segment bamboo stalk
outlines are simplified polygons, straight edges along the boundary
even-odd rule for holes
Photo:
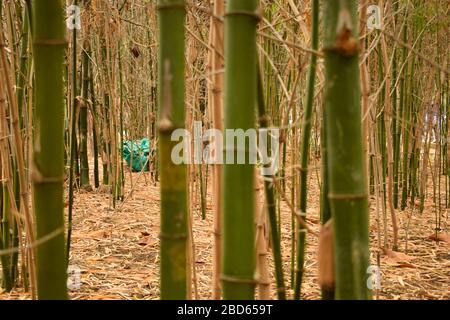
[[[270,281],[268,259],[268,243],[266,235],[267,225],[264,207],[258,200],[261,196],[262,183],[258,181],[259,175],[255,173],[255,186],[256,186],[254,195],[255,197],[255,207],[256,245],[257,265],[256,270],[258,277],[258,300],[270,300]]]
[[[91,190],[89,175],[89,167],[87,141],[88,143],[88,104],[89,84],[90,64],[88,55],[89,47],[89,42],[86,40],[84,43],[82,54],[82,98],[83,98],[80,104],[79,122],[80,132],[80,183],[81,187],[87,190]]]
[[[254,275],[255,270],[254,219],[254,201],[253,197],[254,189],[254,165],[248,163],[244,164],[223,164],[223,226],[222,287],[224,299],[254,299],[255,280]],[[257,10],[258,1],[254,0],[243,1],[237,0],[229,0],[227,4],[225,19],[225,63],[226,67],[224,100],[225,112],[225,129],[241,129],[245,131],[255,127],[255,116],[254,107],[256,102],[257,86],[256,40]],[[230,139],[225,137],[225,150],[235,157],[236,153],[234,138]]]
[[[306,106],[304,111],[303,120],[301,155],[300,172],[300,194],[299,205],[300,213],[304,219],[306,219],[307,211],[307,183],[310,145],[312,121],[312,117],[314,102],[317,59],[317,55],[311,55],[309,68],[307,90]],[[297,260],[296,271],[296,279],[294,293],[294,299],[300,299],[302,282],[304,271],[304,260],[306,241],[306,229],[302,226],[298,226]],[[312,0],[312,20],[311,43],[312,50],[317,50],[319,39],[319,0]]]
[[[324,3],[324,35],[326,80],[325,85],[325,104],[327,136],[329,192],[328,196],[333,219],[336,286],[336,299],[368,299],[370,295],[366,283],[369,254],[368,243],[368,200],[362,145],[362,135],[360,105],[359,73],[357,42],[358,34],[356,9],[358,1],[350,0],[333,1],[329,0]]]
[[[82,103],[78,97],[77,78],[77,29],[73,27],[72,34],[72,78],[71,87],[72,91],[71,112],[71,122],[70,145],[69,180],[69,190],[68,195],[69,199],[68,214],[68,225],[66,245],[66,250],[67,264],[69,264],[72,229],[74,186],[76,180],[79,176],[78,155],[78,142],[76,130],[78,109]],[[74,0],[74,5],[78,4],[78,0]],[[83,112],[84,116],[86,115],[86,108]],[[87,156],[87,149],[86,151],[86,158]]]
[[[394,150],[392,138],[392,101],[390,95],[391,75],[391,67],[390,67],[386,41],[385,37],[382,34],[381,39],[381,47],[384,69],[386,73],[385,88],[384,92],[385,96],[384,101],[384,125],[386,129],[387,155],[387,170],[388,174],[387,181],[387,195],[388,205],[391,216],[393,231],[393,250],[398,250],[398,226],[395,209],[393,198],[394,174]],[[381,7],[383,7],[383,1],[380,1]]]
[[[33,15],[34,19],[33,34],[33,49],[35,65],[35,113],[36,121],[34,145],[32,178],[34,194],[34,210],[36,215],[37,239],[51,237],[37,247],[37,287],[39,299],[67,299],[66,274],[66,263],[64,245],[63,196],[64,163],[63,134],[64,113],[63,98],[63,72],[64,50],[66,45],[63,7],[61,2],[45,3],[41,1],[33,2]]]
[[[187,280],[189,272],[186,267],[188,247],[187,240],[188,236],[187,221],[188,208],[187,201],[187,172],[185,164],[175,165],[171,158],[172,148],[176,145],[171,139],[172,132],[177,128],[183,128],[185,119],[184,98],[185,89],[184,80],[184,44],[185,38],[184,34],[185,12],[183,0],[158,0],[159,37],[160,41],[159,54],[159,89],[159,149],[161,204],[161,238],[160,287],[161,299],[185,299],[187,295]]]
[[[277,204],[275,194],[275,187],[273,182],[265,176],[264,184],[266,203],[269,223],[271,244],[275,269],[275,274],[277,289],[277,296],[279,300],[286,300],[286,289],[284,277],[281,253],[281,249],[279,227],[276,211]],[[258,68],[258,110],[260,131],[263,128],[268,128],[270,125],[270,118],[266,113],[266,109],[260,68]]]

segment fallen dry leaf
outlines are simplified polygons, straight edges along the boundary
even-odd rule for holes
[[[395,267],[400,268],[417,268],[416,266],[410,263],[400,263],[396,265],[395,266]]]
[[[414,259],[414,257],[409,256],[401,252],[398,252],[388,249],[384,250],[383,251],[383,252],[385,256],[384,261],[388,264],[395,265],[401,267],[406,263]]]
[[[149,236],[144,236],[139,239],[138,245],[142,246],[153,245],[157,242],[157,241]]]
[[[450,234],[446,233],[438,233],[437,235],[434,233],[427,238],[430,240],[431,240],[439,242],[444,242],[448,244],[450,244]]]

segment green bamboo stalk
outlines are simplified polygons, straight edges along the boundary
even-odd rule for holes
[[[331,212],[330,205],[328,197],[329,192],[328,171],[328,159],[327,142],[327,138],[326,131],[327,133],[326,122],[326,115],[323,107],[322,110],[321,141],[321,158],[322,182],[320,192],[320,217],[322,226],[324,226],[328,223],[331,218]],[[323,300],[334,300],[335,296],[335,290],[334,285],[326,284],[321,284],[321,294]]]
[[[450,117],[449,96],[449,92],[448,88],[449,88],[450,77],[447,75],[443,81],[443,88],[441,92],[441,102],[444,106],[445,104],[446,116],[445,122],[446,124],[445,136],[446,146],[446,185],[445,187],[446,191],[445,196],[446,200],[446,204],[445,208],[449,208],[450,204],[450,199],[449,195],[450,189],[450,167],[449,169],[450,163],[450,144],[448,140],[450,135],[449,133],[450,127],[449,121]]]
[[[0,249],[11,249],[11,237],[10,233],[12,213],[10,209],[10,200],[11,198],[5,181],[2,185],[2,200],[0,206],[0,220],[1,218],[0,228],[1,232],[0,237]],[[9,254],[1,254],[2,276],[2,286],[6,292],[10,292],[13,287],[12,269],[11,260],[12,256]]]
[[[2,231],[3,227],[1,224],[3,220],[3,215],[4,209],[3,210],[4,203],[3,205],[4,199],[3,201],[4,194],[4,190],[6,190],[6,181],[3,181],[0,186],[0,250],[1,250],[5,249],[3,244],[2,235]],[[3,173],[2,164],[2,160],[0,157],[0,180],[4,180]],[[1,260],[2,268],[4,268],[5,263]],[[2,11],[0,7],[0,15]],[[0,257],[2,259],[4,257]]]
[[[306,104],[303,116],[303,121],[300,172],[300,191],[299,208],[303,219],[306,219],[307,201],[307,185],[309,156],[311,133],[311,126],[314,101],[317,60],[317,56],[313,53],[311,56],[309,68],[307,90],[307,97]],[[294,299],[300,299],[301,289],[304,271],[304,260],[306,240],[306,234],[307,230],[303,224],[299,224],[298,229],[297,257],[296,274],[296,279],[294,293]],[[311,4],[312,8],[312,14],[311,48],[317,51],[319,38],[319,0],[312,0]]]
[[[110,152],[111,146],[109,139],[109,131],[110,119],[109,115],[110,109],[110,99],[109,95],[105,90],[103,97],[103,116],[102,120],[105,124],[102,126],[103,138],[103,150],[105,159],[103,159],[103,170],[102,179],[103,185],[107,186],[110,184],[111,156]]]
[[[95,188],[98,188],[100,184],[99,179],[99,163],[98,159],[99,155],[97,130],[98,130],[99,119],[97,113],[97,107],[96,109],[97,104],[95,91],[94,80],[94,70],[93,66],[90,70],[89,80],[90,84],[89,86],[90,90],[90,94],[92,105],[92,113],[91,111],[93,121],[93,125],[92,132],[93,140],[94,174],[94,184]],[[91,51],[89,51],[88,55],[91,56]]]
[[[119,150],[120,154],[119,181],[117,184],[117,199],[122,200],[123,202],[124,196],[125,179],[124,174],[124,161],[122,160],[124,139],[123,133],[124,129],[123,122],[124,124],[123,115],[124,96],[123,89],[123,77],[122,62],[122,58],[121,49],[122,51],[121,41],[119,41],[118,50],[118,58],[119,76],[119,80],[120,108],[119,113],[120,111],[119,119],[120,125],[119,123],[120,135],[119,133],[120,139],[120,145]]]
[[[408,184],[409,162],[409,156],[411,124],[411,103],[410,105],[411,98],[411,94],[407,93],[411,91],[412,75],[414,64],[414,56],[412,61],[407,61],[406,56],[407,52],[405,47],[403,53],[405,63],[407,63],[404,71],[403,82],[404,82],[401,91],[404,98],[403,107],[403,115],[402,119],[404,128],[403,131],[403,146],[402,169],[402,194],[400,207],[402,211],[407,207],[408,192]],[[408,37],[408,31],[406,27],[403,36],[403,40],[406,41]],[[405,13],[405,19],[409,18],[407,10]],[[413,32],[414,35],[414,29]]]
[[[11,153],[9,140],[3,139],[0,145],[0,153],[4,154],[0,158],[0,237],[0,250],[10,250],[12,247],[12,241],[11,228],[14,224],[13,211],[15,210],[14,206],[15,202],[13,190],[11,182],[11,168],[13,168],[13,157],[10,156]],[[0,256],[2,271],[2,286],[6,292],[10,292],[13,288],[14,284],[14,279],[13,275],[14,265],[12,265],[13,258],[13,254],[5,253]],[[7,104],[6,96],[2,84],[0,84],[0,136],[4,137],[9,136],[8,127],[8,113],[6,108]],[[0,17],[1,15],[1,8],[0,10]]]
[[[206,177],[203,176],[203,165],[201,164],[198,165],[199,174],[200,192],[200,196],[201,212],[202,220],[205,220],[206,218],[206,200],[205,189],[208,188],[204,185],[206,185]]]
[[[77,137],[76,130],[77,119],[76,117],[78,104],[81,102],[78,100],[77,77],[77,29],[73,27],[72,34],[72,104],[71,123],[70,146],[69,182],[69,188],[68,225],[66,247],[67,264],[69,262],[72,230],[73,208],[73,199],[75,179],[79,176]],[[74,0],[74,5],[78,4],[78,0]]]
[[[27,13],[28,24],[30,33],[31,34],[33,33],[32,12],[32,7],[31,0],[25,0],[25,5]]]
[[[18,79],[17,84],[17,97],[19,112],[19,124],[21,129],[23,129],[23,113],[25,90],[25,85],[27,80],[28,72],[28,59],[29,55],[28,51],[29,39],[29,22],[26,8],[25,6],[23,10],[22,27],[21,47],[20,54],[20,62]]]
[[[110,124],[110,95],[108,89],[104,83],[101,89],[103,89],[102,122],[103,122],[102,129],[102,134],[103,142],[102,140],[103,152],[103,185],[108,186],[113,183],[111,175],[112,168],[111,167],[111,149]],[[103,80],[105,81],[109,78],[108,73],[109,73],[108,66],[108,54],[106,44],[106,40],[102,38],[101,43],[101,55],[103,64],[104,64],[102,69],[103,73]]]
[[[328,160],[327,139],[326,114],[324,104],[321,108],[322,117],[320,137],[321,141],[321,146],[320,150],[321,156],[321,172],[322,182],[320,188],[320,217],[322,228],[328,223],[331,218],[331,212],[330,205],[328,197],[329,192],[328,171]],[[321,292],[323,300],[334,300],[335,296],[335,292],[334,285],[328,284],[321,284]]]
[[[222,287],[224,299],[254,299],[255,282],[254,278],[255,266],[254,196],[254,166],[248,163],[244,164],[224,164],[223,169],[223,234]],[[237,0],[228,0],[227,4],[225,24],[225,63],[226,67],[225,78],[224,104],[225,108],[225,129],[241,129],[245,131],[255,127],[255,107],[257,95],[257,68],[256,33],[258,0],[243,1]],[[225,138],[224,148],[234,156],[236,155],[234,139]]]
[[[24,122],[26,103],[24,103],[26,97],[29,68],[30,63],[29,54],[29,40],[30,32],[29,17],[30,13],[28,7],[24,5],[22,16],[22,31],[20,55],[20,59],[19,72],[17,84],[17,102],[19,114],[19,126],[22,131],[24,128]],[[20,185],[19,170],[16,169],[17,161],[13,163],[14,168],[13,169],[14,174],[13,181],[15,196],[16,207],[20,210]],[[17,221],[13,215],[13,222],[12,247],[19,247],[19,239]],[[14,252],[12,256],[12,281],[15,282],[17,276],[18,264],[18,252]]]
[[[401,98],[400,96],[400,103],[398,100],[398,94],[397,77],[398,73],[397,66],[399,62],[398,56],[396,47],[394,50],[394,54],[393,72],[391,84],[391,91],[393,92],[392,99],[393,120],[392,124],[393,124],[392,132],[393,136],[394,150],[394,160],[393,177],[394,181],[393,188],[393,204],[395,209],[399,208],[398,207],[399,177],[400,153],[401,122],[402,109]],[[394,12],[398,11],[399,2],[395,1],[393,4],[393,8]],[[395,26],[398,22],[398,15],[395,15]],[[402,24],[402,29],[406,29],[406,24]]]
[[[6,190],[6,183],[2,182],[0,186],[0,250],[4,250],[5,248],[3,244],[3,240],[2,237],[3,231],[2,233],[3,228],[2,224],[4,213],[3,215],[4,210],[3,205],[4,207],[4,199],[3,201],[4,194],[4,190]],[[4,180],[3,173],[2,164],[2,160],[0,157],[0,180]],[[1,261],[0,260],[3,269],[5,265],[5,261],[3,261],[3,257],[0,257]],[[0,15],[2,10],[0,8]],[[2,285],[4,287],[3,282]]]
[[[329,0],[324,3],[325,89],[325,105],[327,136],[329,192],[328,197],[333,218],[336,289],[336,299],[368,299],[370,295],[367,285],[367,269],[369,262],[368,233],[368,197],[362,143],[358,54],[358,27],[356,11],[358,2],[354,0]]]
[[[328,173],[328,158],[327,141],[326,114],[323,106],[322,108],[322,114],[321,137],[321,158],[322,180],[320,198],[320,214],[321,224],[323,225],[331,219],[331,212],[328,197],[329,190]]]
[[[159,71],[158,78],[160,91],[158,91],[159,99],[159,151],[160,173],[161,207],[160,287],[161,299],[187,299],[187,280],[189,272],[187,268],[187,237],[188,233],[187,224],[188,207],[187,202],[187,170],[185,165],[175,165],[171,158],[172,149],[176,143],[171,140],[171,134],[177,128],[183,128],[185,119],[184,97],[185,89],[184,77],[185,63],[185,37],[184,33],[185,15],[185,0],[157,0],[160,45],[159,50]]]
[[[378,95],[377,126],[378,139],[381,157],[382,173],[382,189],[384,197],[383,198],[383,206],[386,207],[387,189],[386,176],[388,171],[387,167],[387,163],[386,128],[384,119],[385,117],[385,108],[384,108],[386,96],[384,90],[380,90]],[[382,46],[380,41],[377,48],[378,78],[378,82],[381,87],[383,83],[385,72],[384,67],[382,53]],[[387,217],[384,215],[384,221],[387,222]]]
[[[80,138],[80,174],[80,186],[89,190],[91,189],[89,175],[89,164],[87,151],[88,131],[87,118],[88,120],[88,107],[89,85],[89,79],[90,65],[88,53],[89,47],[89,42],[85,40],[82,55],[82,100],[80,104],[79,118]]]
[[[421,102],[418,94],[422,91],[421,85],[419,81],[417,81],[414,86],[414,89],[412,93],[413,97],[413,111],[412,136],[413,140],[410,172],[411,176],[411,192],[410,198],[411,207],[414,207],[416,198],[419,194],[419,183],[418,179],[419,175],[418,173],[420,160],[421,151],[420,148],[422,136],[421,135],[420,118],[419,113],[419,108],[421,108]],[[437,144],[436,148],[439,148],[439,145]]]
[[[33,49],[35,65],[35,128],[32,177],[34,194],[34,209],[36,220],[37,239],[46,239],[36,248],[37,258],[37,289],[39,299],[67,299],[67,290],[66,283],[67,277],[64,245],[63,194],[64,160],[64,128],[63,67],[66,42],[65,36],[63,3],[60,1],[46,2],[36,0],[33,4]]]
[[[277,296],[279,300],[286,300],[286,289],[282,261],[279,227],[276,211],[277,205],[275,195],[275,188],[274,183],[266,178],[264,184],[270,231],[271,244],[275,269],[275,274],[277,289]],[[261,71],[259,66],[257,70],[258,74],[258,106],[259,124],[260,128],[268,128],[270,125],[270,117],[266,114],[266,110]],[[271,149],[269,145],[267,149]]]

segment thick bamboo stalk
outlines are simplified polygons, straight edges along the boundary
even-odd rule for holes
[[[255,258],[254,201],[253,197],[254,189],[254,167],[247,159],[245,164],[223,164],[223,241],[222,282],[223,298],[228,299],[254,299],[255,281],[254,277],[255,267]],[[241,129],[245,131],[255,127],[255,109],[257,89],[257,76],[256,27],[258,19],[257,10],[258,0],[243,1],[237,0],[229,0],[227,4],[225,24],[225,63],[226,67],[224,100],[225,112],[225,129]],[[235,147],[235,139],[229,139],[225,137],[225,150],[235,158],[237,151]]]
[[[325,88],[325,104],[327,136],[329,191],[328,196],[333,219],[335,268],[336,280],[336,299],[366,299],[370,297],[366,281],[369,255],[368,242],[368,198],[362,146],[358,52],[358,25],[356,12],[357,6],[357,1],[351,0],[329,0],[324,2],[325,66],[326,73]]]
[[[48,2],[36,1],[33,5],[34,24],[33,29],[33,49],[35,65],[35,114],[36,120],[32,173],[34,192],[34,209],[36,217],[37,239],[47,239],[37,247],[37,286],[39,299],[67,299],[66,281],[67,277],[64,245],[63,196],[64,162],[63,132],[64,118],[63,91],[63,72],[64,52],[66,44],[64,24],[64,10],[61,1]]]
[[[187,243],[188,234],[187,223],[188,206],[187,201],[187,172],[185,164],[177,165],[171,159],[172,148],[177,144],[171,140],[171,134],[175,129],[184,127],[185,112],[184,101],[185,86],[184,81],[185,38],[184,34],[185,10],[183,0],[158,0],[159,40],[160,38],[159,57],[159,140],[160,185],[161,191],[161,230],[160,237],[161,241],[160,284],[161,299],[185,299],[187,295],[187,278],[189,272],[186,267],[188,250]]]

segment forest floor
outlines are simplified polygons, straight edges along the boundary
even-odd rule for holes
[[[101,188],[92,192],[80,190],[75,193],[72,247],[70,257],[70,265],[81,272],[80,286],[70,291],[70,299],[158,299],[159,291],[159,186],[152,184],[149,173],[133,173],[133,191],[131,195],[130,176],[128,172],[125,194],[126,202],[117,204],[116,209],[112,209],[111,199],[108,192]],[[450,299],[450,245],[448,237],[439,242],[430,240],[429,236],[434,234],[436,217],[433,203],[432,190],[422,215],[416,210],[397,211],[399,226],[399,254],[389,251],[387,255],[379,250],[375,207],[372,200],[370,229],[371,261],[376,266],[378,255],[381,269],[381,289],[374,291],[374,299]],[[200,299],[211,299],[213,235],[212,202],[208,191],[206,220],[202,220],[199,210],[192,212],[195,249],[195,264],[197,288],[192,297]],[[317,280],[317,236],[309,234],[307,238],[307,249],[304,284],[302,291],[302,299],[320,299],[320,290]],[[290,235],[291,213],[287,204],[283,202],[281,208],[282,249],[286,280],[290,285]],[[311,173],[308,194],[308,223],[315,232],[319,232],[319,188],[317,182],[317,175]],[[19,289],[9,293],[0,293],[0,299],[30,299],[29,295]],[[441,228],[449,234],[450,224],[446,210],[442,209]],[[271,284],[272,295],[275,299],[275,286]],[[270,268],[272,273],[273,262],[270,257]]]

